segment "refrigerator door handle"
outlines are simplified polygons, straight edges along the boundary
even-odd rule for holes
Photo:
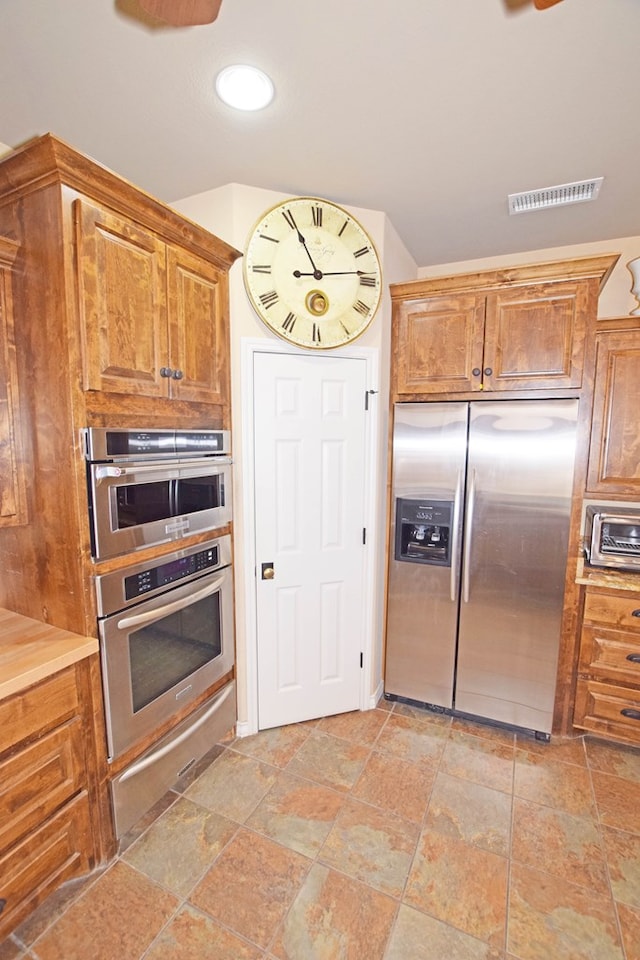
[[[473,517],[475,503],[476,483],[476,469],[472,468],[470,474],[470,479],[467,497],[464,537],[463,578],[463,603],[469,603],[470,581],[470,568],[472,541]]]
[[[460,504],[463,478],[462,471],[458,471],[453,504],[453,510],[451,534],[451,559],[450,582],[450,598],[453,603],[457,598],[457,589],[458,585],[457,581],[459,564],[458,561],[458,552],[460,541],[459,531],[460,517]]]

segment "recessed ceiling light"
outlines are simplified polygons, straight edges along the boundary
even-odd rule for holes
[[[229,66],[220,71],[216,79],[216,91],[219,97],[228,105],[237,109],[250,111],[262,109],[270,103],[274,95],[274,87],[272,81],[264,72],[253,66],[236,64]]]

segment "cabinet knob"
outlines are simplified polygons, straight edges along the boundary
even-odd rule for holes
[[[481,374],[481,369],[476,367],[472,369],[472,375],[475,377],[479,377]]]
[[[640,609],[637,609],[632,611],[631,616],[636,617],[640,617]]]
[[[633,663],[640,663],[640,654],[628,654],[626,657],[627,660]]]
[[[164,378],[169,378],[174,375],[174,371],[169,367],[160,367],[160,376]]]
[[[184,375],[183,371],[179,369],[175,369],[171,374],[174,380],[181,380],[184,376]]]
[[[491,376],[493,372],[492,368],[488,367],[484,369],[484,375],[487,376]]]
[[[7,902],[6,898],[0,898],[0,914],[3,911],[7,903]]]
[[[621,715],[627,718],[635,720],[640,720],[640,710],[629,708],[625,708],[620,711]]]

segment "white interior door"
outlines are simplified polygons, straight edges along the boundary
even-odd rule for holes
[[[361,652],[363,648],[364,497],[366,364],[363,359],[259,353],[254,358],[255,485],[257,614],[258,724],[261,729],[356,709],[360,698]]]

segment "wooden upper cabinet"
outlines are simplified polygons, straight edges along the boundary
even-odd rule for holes
[[[156,397],[167,396],[167,380],[160,371],[168,365],[168,349],[166,287],[166,245],[152,234],[114,214],[77,200],[75,206],[80,315],[83,338],[83,384],[85,389]]]
[[[390,285],[393,308],[393,361],[392,392],[396,400],[417,399],[424,395],[472,394],[502,391],[576,390],[582,387],[585,338],[596,318],[598,293],[618,258],[611,255],[420,280]]]
[[[533,284],[514,290],[500,290],[487,296],[483,374],[484,390],[569,388],[581,386],[586,322],[587,291],[584,285],[572,281],[567,283]]]
[[[481,386],[480,373],[483,359],[484,297],[467,295],[433,297],[422,300],[401,302],[397,309],[397,326],[394,346],[398,393],[421,394],[479,390]]]
[[[597,335],[596,368],[591,438],[587,483],[588,493],[640,496],[640,432],[637,427],[640,408],[640,325],[634,329],[604,331]]]
[[[78,200],[75,209],[79,295],[83,346],[83,383],[85,389],[132,395],[219,404],[228,402],[228,370],[227,293],[226,272],[191,252],[163,240],[122,217]]]
[[[212,265],[180,248],[169,246],[167,260],[169,338],[169,353],[172,375],[170,379],[172,395],[192,402],[228,403],[229,351],[227,316],[227,295],[226,276]]]
[[[18,245],[4,238],[0,238],[0,526],[11,526],[27,523],[25,466],[21,440],[22,431],[14,323],[11,270],[18,251]]]

